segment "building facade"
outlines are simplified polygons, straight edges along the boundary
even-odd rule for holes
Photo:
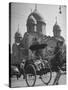
[[[12,52],[13,50],[13,54],[15,50],[14,45],[16,46],[16,50],[15,54],[16,52],[16,57],[20,57],[19,58],[15,60],[30,59],[32,58],[32,51],[29,49],[31,45],[36,44],[36,40],[39,44],[45,44],[43,43],[47,44],[47,47],[39,52],[43,53],[42,54],[43,59],[44,58],[49,55],[53,55],[55,50],[56,44],[57,46],[57,41],[59,40],[64,42],[64,39],[61,35],[61,31],[60,27],[57,23],[57,20],[54,26],[53,27],[53,37],[49,36],[43,34],[43,31],[46,30],[46,23],[45,23],[43,18],[42,17],[38,12],[36,8],[35,9],[35,10],[29,14],[28,18],[27,19],[26,25],[27,29],[27,33],[26,31],[23,37],[23,39],[18,31],[17,33],[16,31],[15,36],[15,44],[13,44],[13,48]],[[19,54],[17,52],[18,50]]]

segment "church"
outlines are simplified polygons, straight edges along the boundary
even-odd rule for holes
[[[64,39],[61,35],[61,29],[57,22],[57,18],[56,16],[56,21],[53,27],[53,36],[51,37],[52,36],[48,36],[45,34],[44,36],[43,32],[46,31],[46,23],[43,18],[40,14],[37,9],[37,7],[36,5],[34,11],[30,13],[27,19],[26,25],[27,29],[27,30],[22,38],[21,34],[19,32],[19,28],[18,30],[15,34],[15,39],[14,37],[15,41],[15,42],[12,47],[12,53],[14,56],[15,58],[16,56],[16,60],[17,64],[20,60],[20,63],[22,59],[31,59],[32,57],[32,51],[28,48],[32,45],[37,44],[37,42],[40,44],[47,44],[47,48],[44,49],[40,52],[42,52],[42,56],[45,57],[48,55],[53,55],[54,53],[55,48],[57,44],[58,39],[59,40],[64,42]],[[15,61],[14,59],[13,62]]]

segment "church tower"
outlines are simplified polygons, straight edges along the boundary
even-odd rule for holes
[[[35,33],[42,34],[43,32],[44,29],[45,31],[46,24],[41,16],[38,12],[37,9],[37,5],[35,5],[35,8],[33,12],[32,11],[28,17],[27,22],[26,26],[27,24],[27,31],[28,33],[32,33],[37,32]]]
[[[18,28],[16,33],[15,34],[15,43],[20,43],[22,37],[19,31],[19,25],[18,23]]]
[[[54,37],[60,37],[61,31],[60,27],[57,23],[57,16],[56,18],[56,22],[54,26],[53,27],[53,33]]]
[[[53,27],[53,34],[56,39],[60,41],[64,41],[63,42],[65,41],[63,37],[61,35],[61,29],[59,25],[57,23],[57,16],[56,18],[56,22],[54,26]]]

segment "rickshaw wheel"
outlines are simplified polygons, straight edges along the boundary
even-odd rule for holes
[[[43,83],[47,85],[50,83],[52,76],[52,71],[50,66],[48,62],[45,69],[45,73],[44,74],[40,76],[40,78]]]
[[[28,86],[31,87],[35,85],[36,79],[36,70],[34,65],[32,64],[28,64],[26,67],[25,75],[25,79]]]

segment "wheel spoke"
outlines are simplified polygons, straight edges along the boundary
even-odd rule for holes
[[[34,75],[28,74],[27,75],[27,79],[28,83],[32,86],[34,82],[35,79]]]
[[[46,82],[48,82],[50,78],[50,73],[48,73],[43,75],[42,74],[42,79]]]
[[[28,74],[27,77],[28,80],[34,80],[35,79],[34,75]]]
[[[44,84],[48,85],[50,83],[52,76],[52,72],[50,68],[49,63],[47,66],[49,67],[45,69],[45,74],[41,75],[41,79]]]
[[[28,86],[34,86],[36,79],[36,72],[34,66],[31,64],[29,64],[27,68],[27,69],[26,73],[27,71],[26,76],[26,82]]]

